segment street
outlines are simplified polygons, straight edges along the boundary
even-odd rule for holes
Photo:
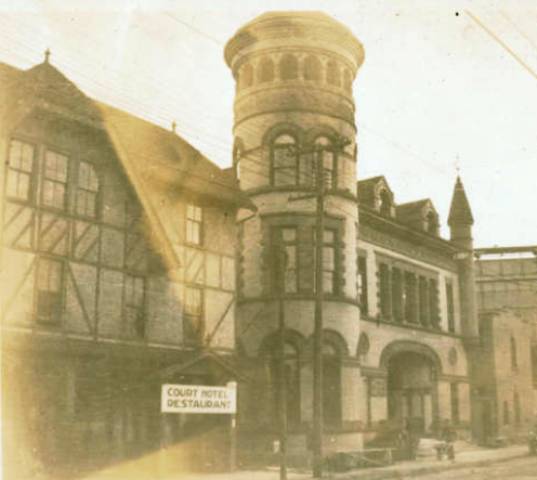
[[[490,465],[485,467],[472,467],[460,469],[449,470],[445,472],[421,476],[419,478],[425,480],[450,480],[454,479],[469,480],[537,480],[537,456],[527,457]],[[407,479],[416,478],[411,474],[402,478]]]

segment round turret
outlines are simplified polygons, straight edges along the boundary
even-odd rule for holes
[[[289,408],[300,419],[290,418],[290,422],[311,421],[311,339],[314,327],[315,281],[315,228],[318,221],[316,210],[317,166],[322,165],[325,196],[323,250],[323,280],[325,296],[323,304],[324,351],[327,356],[327,387],[339,393],[325,413],[326,424],[336,429],[358,421],[355,409],[344,408],[343,398],[358,402],[355,384],[347,379],[359,377],[359,365],[355,356],[360,330],[357,279],[357,243],[358,213],[356,193],[356,145],[355,108],[352,90],[353,81],[364,58],[363,47],[346,27],[324,14],[313,12],[275,12],[261,15],[240,29],[226,45],[225,58],[237,83],[234,107],[234,163],[242,191],[248,194],[258,209],[257,214],[239,221],[241,229],[238,280],[237,326],[239,341],[247,355],[259,358],[274,352],[274,337],[279,323],[275,300],[282,294],[287,337],[286,351],[301,358],[296,384],[299,390]],[[259,404],[263,415],[270,416],[272,407]]]

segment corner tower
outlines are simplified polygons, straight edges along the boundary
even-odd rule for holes
[[[247,355],[258,360],[258,398],[255,402],[256,420],[270,424],[274,412],[272,391],[275,380],[270,360],[278,324],[277,296],[283,294],[289,376],[288,412],[290,431],[303,432],[312,419],[312,364],[311,339],[314,329],[314,233],[316,222],[316,201],[314,191],[317,161],[322,161],[325,185],[325,220],[323,270],[325,296],[323,310],[324,324],[325,380],[324,425],[331,432],[356,432],[359,424],[359,366],[355,355],[360,331],[357,283],[357,226],[355,112],[352,84],[364,57],[362,45],[345,26],[326,15],[315,12],[271,12],[258,17],[240,29],[226,45],[225,58],[236,81],[236,95],[234,105],[234,165],[243,191],[247,193],[258,208],[257,215],[240,220],[241,232],[238,275],[238,301],[237,322],[238,340]],[[275,271],[278,267],[274,253],[275,246],[286,251],[283,273]]]
[[[448,219],[448,224],[450,228],[450,232],[451,242],[463,250],[457,255],[458,267],[460,274],[460,290],[462,321],[462,332],[465,337],[466,341],[475,342],[478,336],[478,319],[476,303],[473,242],[472,233],[472,229],[474,221],[469,202],[466,195],[461,179],[457,177],[450,208]]]

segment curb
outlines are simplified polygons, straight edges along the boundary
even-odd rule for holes
[[[498,459],[494,459],[467,461],[462,463],[442,464],[430,466],[418,467],[414,469],[403,470],[377,471],[366,472],[363,470],[358,470],[344,474],[328,476],[325,478],[336,480],[373,480],[396,479],[401,479],[453,470],[475,467],[481,467],[505,462],[528,457],[528,452],[518,453]]]

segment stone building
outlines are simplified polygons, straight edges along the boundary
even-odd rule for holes
[[[440,420],[450,419],[466,432],[471,427],[471,376],[468,353],[477,339],[477,317],[475,313],[471,229],[473,220],[462,184],[457,182],[450,216],[451,242],[439,237],[439,218],[430,199],[398,205],[383,176],[356,182],[357,161],[355,110],[352,83],[365,56],[362,46],[347,28],[321,13],[276,12],[262,15],[239,29],[225,48],[225,58],[236,81],[234,163],[240,186],[257,207],[257,214],[239,218],[239,232],[237,334],[238,346],[255,382],[240,391],[241,413],[239,420],[244,444],[262,456],[277,434],[278,371],[276,367],[276,340],[278,335],[279,297],[283,296],[287,406],[291,454],[306,453],[312,422],[312,338],[314,329],[315,225],[317,221],[315,187],[317,162],[322,162],[325,194],[323,253],[324,300],[323,305],[323,417],[326,450],[357,449],[390,423],[401,425],[406,418],[413,418],[423,432],[432,432]],[[275,251],[285,250],[286,261],[282,276]]]
[[[484,369],[476,387],[480,389],[488,399],[486,409],[481,413],[486,417],[482,424],[488,428],[480,435],[493,439],[497,437],[517,438],[526,434],[528,429],[537,419],[537,246],[499,247],[476,249],[476,274],[477,296],[480,319],[480,335],[484,358],[484,362],[491,367]]]
[[[50,63],[46,61],[25,71],[0,64],[0,166],[2,191],[1,236],[3,439],[6,478],[26,478],[42,468],[53,473],[72,466],[78,470],[155,451],[203,427],[203,417],[160,414],[160,383],[222,384],[237,376],[231,360],[234,344],[236,210],[252,207],[248,198],[240,194],[232,170],[221,170],[172,131],[168,131],[89,98]]]
[[[231,379],[239,379],[239,440],[243,456],[269,454],[276,435],[278,376],[276,346],[280,309],[283,305],[286,401],[291,456],[306,457],[312,422],[313,349],[318,170],[322,170],[324,231],[322,236],[323,320],[323,418],[325,451],[357,450],[370,440],[409,421],[424,434],[432,433],[447,419],[462,433],[486,438],[493,407],[489,387],[498,380],[487,376],[486,362],[501,363],[505,350],[501,332],[515,323],[509,319],[493,322],[494,333],[484,349],[485,330],[478,331],[471,209],[460,179],[456,182],[449,216],[450,240],[439,237],[440,219],[430,199],[398,204],[384,176],[357,181],[357,147],[353,82],[364,59],[364,48],[346,27],[321,13],[275,12],[258,17],[240,29],[225,47],[225,59],[236,81],[233,168],[221,170],[172,131],[166,130],[88,97],[48,61],[24,71],[0,63],[0,114],[2,345],[3,410],[4,458],[29,469],[82,469],[150,454],[211,428],[205,442],[218,441],[222,417],[161,415],[159,399],[161,383],[222,384]],[[527,377],[529,348],[519,355],[521,382]],[[195,445],[187,454],[192,465],[205,462]],[[526,386],[517,391],[526,412]],[[478,286],[487,280],[480,262]],[[520,328],[516,342],[529,338]]]

